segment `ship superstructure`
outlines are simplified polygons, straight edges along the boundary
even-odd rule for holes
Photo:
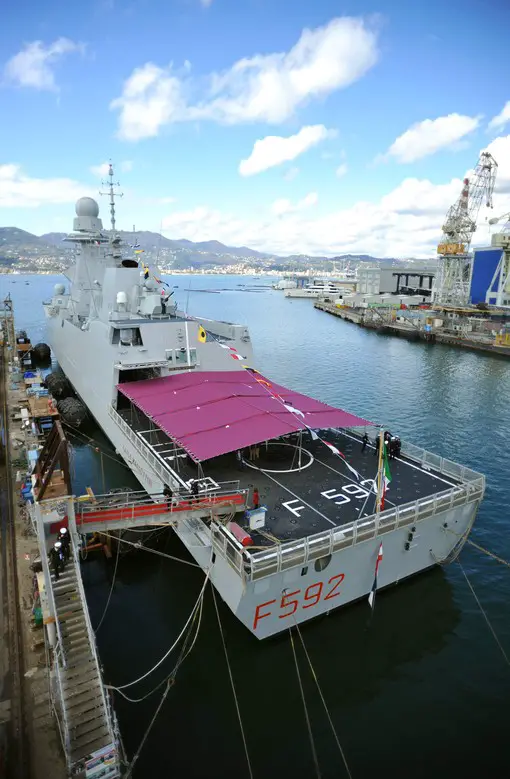
[[[57,285],[52,299],[44,304],[49,340],[54,356],[84,403],[151,498],[163,504],[172,490],[172,502],[184,501],[204,511],[175,522],[175,531],[236,616],[260,639],[368,595],[373,587],[375,566],[384,546],[383,560],[378,565],[378,587],[383,587],[455,557],[468,535],[484,492],[484,476],[406,443],[391,462],[392,482],[383,504],[374,446],[379,430],[366,420],[275,384],[254,369],[250,333],[245,326],[189,316],[176,308],[168,285],[140,262],[136,249],[126,258],[116,232],[105,233],[96,201],[84,197],[77,202],[74,229],[67,238],[77,246],[76,261],[68,273],[69,286]],[[369,432],[370,443],[362,445],[363,432]]]

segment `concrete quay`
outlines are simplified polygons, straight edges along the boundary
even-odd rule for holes
[[[442,344],[470,350],[483,352],[506,358],[510,357],[510,345],[498,345],[495,338],[471,336],[450,331],[441,331],[437,329],[430,332],[415,326],[388,321],[382,317],[376,318],[372,316],[367,317],[367,312],[372,309],[360,309],[340,308],[333,303],[318,300],[314,303],[314,307],[344,320],[375,331],[381,335],[392,335],[412,341],[421,341],[431,344]]]

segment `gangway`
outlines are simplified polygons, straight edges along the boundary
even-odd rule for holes
[[[116,719],[109,695],[103,684],[101,668],[81,577],[76,534],[71,532],[70,556],[58,580],[48,564],[48,551],[54,541],[49,528],[64,510],[70,513],[70,527],[74,525],[73,498],[64,497],[33,503],[32,516],[36,528],[42,567],[43,582],[39,582],[43,619],[50,657],[50,697],[52,709],[56,717],[66,758],[68,776],[85,778],[93,775],[94,768],[100,769],[97,775],[109,779],[121,777],[121,743]]]
[[[101,778],[112,779],[121,776],[121,742],[114,710],[103,682],[101,668],[81,577],[79,551],[85,536],[93,532],[103,533],[159,525],[178,525],[203,544],[214,543],[205,535],[203,519],[220,520],[245,510],[249,491],[239,489],[239,482],[209,483],[205,478],[202,485],[203,493],[193,497],[188,491],[168,498],[162,494],[151,496],[144,491],[132,491],[95,496],[90,490],[87,495],[78,497],[67,495],[36,501],[31,508],[42,564],[41,606],[51,657],[50,679],[52,708],[57,718],[67,762],[69,776],[86,778],[95,766],[101,766]],[[71,556],[58,580],[49,566],[48,553],[59,529],[64,526],[68,527],[71,540]]]
[[[189,494],[175,495],[169,500],[161,494],[150,497],[145,491],[132,491],[95,496],[92,502],[77,500],[74,507],[76,530],[80,534],[168,524],[173,525],[202,517],[216,517],[246,510],[248,494],[246,489],[240,490],[237,482],[220,483],[215,491],[194,497]]]

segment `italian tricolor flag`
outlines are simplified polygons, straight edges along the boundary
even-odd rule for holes
[[[380,511],[384,510],[385,498],[386,492],[388,491],[391,480],[391,475],[388,458],[387,449],[386,445],[383,443],[383,476],[382,493],[380,507]]]

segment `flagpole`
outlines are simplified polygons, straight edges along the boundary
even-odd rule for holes
[[[383,482],[382,477],[383,450],[384,443],[382,427],[379,434],[379,445],[378,468],[378,477],[377,492],[376,513],[380,513],[381,502],[382,496],[382,486]]]
[[[190,366],[190,356],[189,341],[188,326],[188,322],[186,319],[185,324],[186,348],[187,362],[188,366]]]

